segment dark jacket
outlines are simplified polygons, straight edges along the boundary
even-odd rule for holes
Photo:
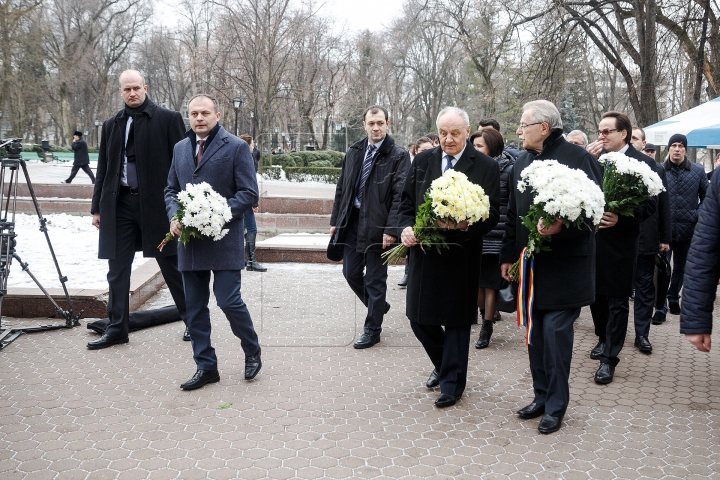
[[[689,241],[692,237],[698,218],[699,205],[705,197],[709,182],[702,166],[695,164],[685,158],[679,166],[667,159],[663,164],[666,171],[672,224],[672,242]]]
[[[666,173],[663,165],[658,163],[648,156],[651,161],[650,165],[653,169],[660,177],[666,190],[657,196],[657,208],[654,214],[645,220],[640,225],[640,233],[638,249],[638,255],[653,255],[657,254],[661,243],[668,244],[671,242],[672,229],[671,222],[670,202],[667,187],[667,182]]]
[[[406,313],[410,321],[426,325],[462,326],[477,323],[477,295],[482,249],[483,236],[495,226],[499,218],[500,188],[498,163],[490,157],[477,151],[468,141],[464,151],[453,169],[467,175],[469,181],[481,186],[490,200],[490,214],[488,219],[470,226],[467,231],[445,230],[443,234],[450,248],[439,253],[433,248],[414,246],[409,249],[409,264]],[[414,159],[405,184],[398,216],[401,229],[414,225],[418,208],[423,203],[425,193],[433,181],[442,175],[442,151],[439,147],[419,153]]]
[[[552,237],[548,245],[552,250],[537,253],[534,257],[534,270],[535,308],[542,310],[563,310],[582,307],[593,303],[595,298],[595,238],[594,225],[587,219],[585,225],[582,229],[563,227],[561,231]],[[569,167],[582,170],[591,180],[601,186],[602,178],[598,162],[583,148],[568,142],[563,138],[561,130],[555,130],[545,141],[541,152],[525,150],[516,161],[513,170],[510,199],[500,261],[502,263],[513,263],[518,260],[522,250],[527,244],[529,230],[522,224],[521,217],[526,216],[533,203],[531,188],[523,192],[517,191],[517,183],[523,170],[535,160],[548,160],[553,159]]]
[[[74,152],[74,161],[73,165],[81,166],[89,164],[89,160],[88,147],[86,141],[81,138],[77,141],[72,143],[72,149]]]
[[[370,173],[365,184],[359,218],[358,230],[356,240],[356,251],[363,252],[369,248],[378,251],[382,249],[383,233],[399,239],[400,233],[398,229],[397,214],[405,179],[410,162],[409,153],[395,144],[393,138],[387,135],[373,159]],[[338,243],[344,241],[347,232],[343,228],[348,222],[357,192],[357,186],[368,143],[367,137],[351,146],[348,150],[343,161],[341,173],[337,184],[330,225],[338,227],[334,237]]]
[[[505,229],[505,224],[507,221],[507,214],[510,192],[510,182],[515,158],[505,150],[502,154],[494,158],[498,163],[500,175],[500,197],[499,220],[495,228],[484,237],[483,242],[483,254],[492,254],[499,255],[502,243],[502,239]]]
[[[175,144],[184,138],[184,124],[180,113],[163,108],[149,100],[142,113],[136,115],[133,121],[141,218],[142,235],[136,246],[137,251],[142,250],[145,257],[167,256],[175,255],[177,242],[170,242],[161,252],[156,249],[169,230],[169,223],[165,210],[164,189],[166,185]],[[127,122],[126,113],[124,109],[103,123],[95,185],[92,200],[91,213],[100,213],[99,251],[98,257],[104,259],[114,258],[116,243],[116,212],[117,198],[124,160],[123,151],[125,136],[124,130]]]
[[[258,189],[251,152],[246,142],[230,134],[221,127],[207,146],[199,164],[195,165],[195,134],[191,132],[192,138],[187,138],[175,145],[172,164],[164,193],[167,217],[170,220],[180,207],[174,200],[187,183],[196,184],[206,182],[219,194],[226,198],[231,209],[233,219],[226,226],[230,231],[221,239],[216,241],[211,238],[191,238],[186,246],[178,245],[178,270],[183,271],[214,270],[241,270],[244,266],[243,214],[257,201]]]
[[[596,293],[613,297],[631,297],[638,249],[638,240],[640,232],[640,223],[654,214],[657,208],[657,198],[654,197],[643,202],[635,208],[632,216],[619,215],[617,223],[612,227],[597,230],[596,239]],[[624,155],[645,163],[652,168],[653,159],[637,151],[630,143]]]
[[[686,265],[682,295],[682,312],[680,318],[680,334],[712,334],[712,316],[720,271],[720,185],[714,183],[709,189],[700,209],[699,218],[691,243]]]

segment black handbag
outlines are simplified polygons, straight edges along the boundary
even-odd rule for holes
[[[669,262],[664,252],[656,254],[655,259],[654,284],[655,288],[655,309],[662,309],[664,306],[667,294],[670,284],[672,270]]]
[[[332,236],[328,244],[327,251],[327,258],[334,262],[338,262],[343,260],[344,250],[344,244],[340,243],[337,243],[337,239],[339,236],[338,232],[335,233],[337,234]]]
[[[503,286],[498,290],[497,301],[497,310],[506,313],[514,313],[516,310],[516,293],[518,285],[514,283],[503,281]]]

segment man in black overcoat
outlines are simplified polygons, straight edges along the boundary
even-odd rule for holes
[[[357,349],[369,348],[379,342],[383,319],[390,307],[386,300],[387,282],[387,266],[381,256],[382,251],[392,245],[399,237],[397,214],[402,190],[410,160],[409,153],[396,144],[394,139],[386,133],[390,124],[388,111],[378,104],[367,108],[363,115],[363,126],[368,136],[352,145],[348,150],[343,161],[341,174],[338,182],[330,221],[332,241],[344,244],[343,257],[343,273],[351,289],[367,308],[363,333],[353,346]]]
[[[559,430],[569,402],[569,378],[574,336],[573,324],[579,316],[582,307],[593,303],[595,296],[595,226],[587,219],[583,228],[565,227],[559,219],[549,227],[539,223],[537,227],[540,234],[551,236],[550,251],[542,251],[534,255],[534,283],[535,295],[533,309],[534,329],[528,351],[534,394],[533,402],[517,412],[521,418],[528,419],[543,415],[537,430],[546,434]],[[535,160],[555,160],[571,168],[582,170],[594,182],[601,185],[601,174],[598,164],[586,150],[565,140],[562,135],[562,122],[558,109],[551,103],[543,99],[524,104],[520,125],[517,131],[525,149],[515,164],[511,182],[511,192],[500,258],[502,275],[508,281],[514,280],[507,273],[512,264],[518,260],[523,248],[527,245],[529,231],[522,223],[522,217],[526,216],[533,203],[531,188],[521,192],[516,188],[522,171]]]
[[[423,346],[434,368],[426,384],[430,389],[440,384],[441,393],[434,404],[441,408],[454,405],[463,393],[466,386],[471,325],[478,323],[477,294],[482,251],[482,237],[494,228],[499,219],[500,181],[498,164],[494,159],[477,151],[469,142],[470,125],[467,112],[453,107],[445,107],[439,114],[436,121],[441,146],[420,153],[414,159],[404,186],[398,217],[399,225],[402,229],[402,244],[409,248],[409,265],[406,310],[413,331]],[[421,250],[413,231],[417,212],[431,183],[449,169],[464,173],[469,181],[482,187],[490,202],[489,218],[470,226],[464,221],[457,224],[438,223],[449,247],[438,252],[433,246],[425,245]]]
[[[632,216],[619,215],[606,211],[602,217],[607,223],[601,226],[596,236],[597,252],[597,265],[596,300],[590,307],[596,334],[600,339],[591,356],[600,359],[600,365],[595,375],[595,383],[606,384],[613,382],[615,368],[619,362],[618,356],[623,346],[627,331],[629,312],[629,297],[631,297],[638,250],[638,241],[640,230],[640,223],[654,214],[657,209],[657,198],[650,198],[635,208]],[[611,111],[604,114],[598,126],[598,140],[588,145],[587,151],[596,158],[606,152],[619,152],[643,162],[652,168],[655,162],[635,149],[631,143],[632,125],[628,117],[620,112]]]
[[[74,153],[74,160],[72,169],[69,177],[61,183],[71,183],[78,172],[81,168],[89,177],[93,185],[95,182],[95,177],[89,166],[89,160],[88,147],[86,141],[82,138],[84,134],[80,131],[75,131],[73,137],[72,149]]]
[[[164,189],[166,185],[175,144],[184,138],[184,125],[180,113],[157,106],[147,95],[147,87],[141,74],[133,70],[126,70],[119,76],[120,92],[126,106],[103,124],[96,180],[92,201],[93,225],[100,229],[98,258],[108,259],[109,272],[107,276],[109,285],[108,314],[109,324],[101,338],[88,344],[88,349],[101,349],[115,344],[128,342],[129,316],[129,296],[131,265],[136,251],[142,251],[144,256],[156,259],[180,314],[184,319],[185,307],[182,278],[177,269],[177,243],[170,241],[161,252],[156,249],[169,230],[169,222],[165,212]]]

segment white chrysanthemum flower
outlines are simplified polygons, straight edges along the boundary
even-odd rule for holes
[[[458,222],[467,221],[468,225],[487,219],[489,215],[489,199],[481,187],[469,181],[464,173],[452,169],[446,171],[443,175],[432,182],[429,192],[434,213],[439,218]]]

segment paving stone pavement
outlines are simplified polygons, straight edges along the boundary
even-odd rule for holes
[[[519,420],[514,412],[531,401],[531,385],[523,334],[509,314],[496,324],[490,348],[480,351],[471,347],[468,389],[458,405],[441,411],[432,405],[439,392],[423,386],[432,368],[404,316],[404,291],[395,286],[402,274],[402,267],[390,268],[389,310],[380,344],[368,350],[354,350],[351,345],[362,326],[362,310],[343,280],[340,266],[272,264],[266,273],[243,272],[243,295],[253,315],[263,348],[263,369],[254,382],[243,380],[243,354],[220,310],[212,302],[213,338],[219,359],[221,382],[187,393],[178,387],[195,372],[189,343],[180,341],[183,325],[175,323],[133,333],[129,344],[98,351],[87,351],[84,343],[97,337],[85,328],[24,335],[0,353],[0,479],[275,478],[371,478],[596,479],[629,478],[695,479],[720,478],[720,407],[717,352],[699,353],[678,333],[678,316],[668,316],[668,323],[650,328],[655,352],[647,357],[633,348],[630,334],[612,384],[600,387],[591,380],[598,364],[587,356],[595,343],[589,311],[585,308],[576,326],[575,351],[571,376],[571,401],[562,431],[547,436],[537,433],[537,420]],[[3,325],[33,324],[27,320],[3,319]],[[160,305],[169,298],[165,290],[154,302]],[[473,342],[480,328],[473,327]]]

